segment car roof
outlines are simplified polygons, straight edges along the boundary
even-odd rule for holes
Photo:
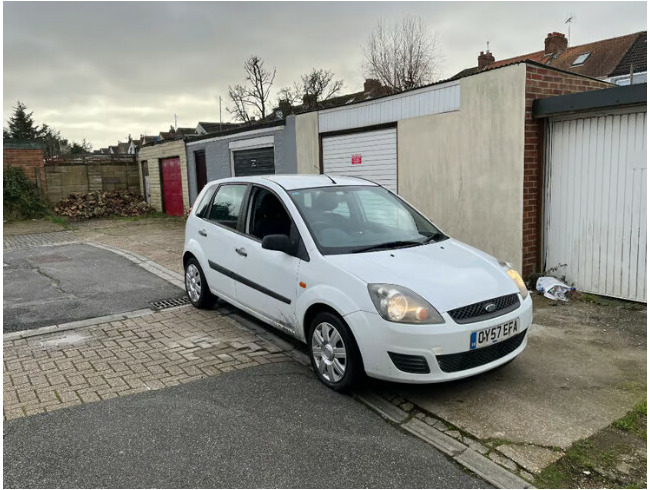
[[[222,179],[223,182],[246,182],[263,184],[269,181],[273,182],[288,190],[322,187],[343,186],[348,186],[352,185],[359,186],[378,186],[374,182],[360,178],[330,174],[325,175],[321,174],[287,175],[286,174],[280,175],[273,175],[241,177],[237,177]]]

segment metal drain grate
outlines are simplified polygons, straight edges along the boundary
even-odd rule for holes
[[[150,303],[152,308],[156,310],[161,310],[179,306],[187,305],[191,303],[187,296],[184,296],[180,298],[174,298],[161,300]]]

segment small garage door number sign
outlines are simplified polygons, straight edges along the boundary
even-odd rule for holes
[[[353,154],[351,157],[351,164],[354,165],[358,165],[362,164],[362,155],[360,154]]]

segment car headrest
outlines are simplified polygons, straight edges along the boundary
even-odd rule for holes
[[[331,211],[338,207],[338,201],[333,193],[322,191],[317,194],[314,200],[313,207],[314,209],[322,212]]]

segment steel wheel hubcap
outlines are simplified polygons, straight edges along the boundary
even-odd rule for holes
[[[186,270],[185,279],[186,289],[189,296],[192,301],[195,302],[199,300],[201,293],[201,278],[200,273],[198,269],[194,264],[190,264]]]
[[[315,327],[311,341],[312,355],[319,373],[326,380],[333,383],[339,382],[345,374],[347,366],[347,354],[345,344],[338,330],[331,324],[327,322],[322,322]]]

